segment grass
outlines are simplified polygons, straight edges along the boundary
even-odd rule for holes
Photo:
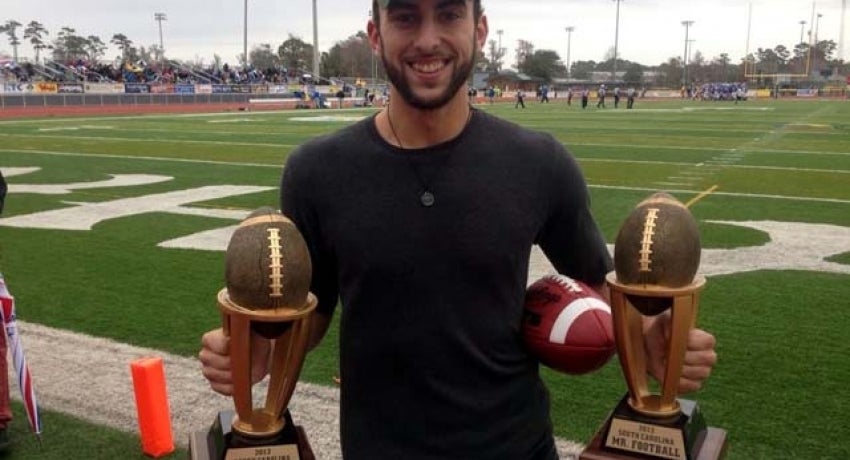
[[[582,109],[559,102],[516,111],[511,103],[480,108],[553,135],[576,155],[590,184],[594,214],[610,242],[634,205],[654,190],[668,189],[683,202],[716,185],[719,189],[693,206],[706,250],[764,245],[770,237],[762,231],[708,221],[767,221],[813,223],[850,228],[850,105],[845,102],[751,101],[741,105],[671,101],[647,103],[639,100],[634,111]],[[711,277],[702,298],[699,323],[717,336],[720,361],[705,389],[691,396],[700,402],[710,424],[730,431],[730,459],[850,458],[844,434],[850,402],[843,387],[850,377],[850,347],[844,337],[850,325],[848,274],[762,270]],[[89,230],[28,229],[0,226],[0,265],[18,300],[20,319],[193,357],[201,333],[219,324],[214,295],[223,284],[223,253],[161,248],[159,242],[235,223],[218,217],[153,212],[101,222]],[[0,167],[39,167],[38,172],[9,178],[10,184],[100,182],[115,174],[148,174],[168,176],[174,180],[139,186],[75,190],[65,195],[11,194],[3,217],[68,207],[79,202],[95,203],[215,185],[268,186],[266,191],[191,203],[203,209],[250,209],[276,203],[281,166],[294,147],[313,136],[335,130],[346,123],[291,121],[293,117],[324,115],[363,116],[369,111],[309,112],[245,113],[208,116],[180,116],[57,118],[0,122]],[[551,393],[556,435],[586,442],[626,390],[616,359],[595,374],[573,378],[543,370]],[[27,433],[23,415],[12,425],[15,444],[11,458],[60,458],[69,451],[98,452],[89,458],[132,458],[139,449],[138,437],[47,411],[43,422],[51,431],[40,449]],[[337,368],[336,325],[327,340],[308,357],[301,379],[329,386]],[[850,265],[850,240],[845,250],[828,258],[836,264]]]

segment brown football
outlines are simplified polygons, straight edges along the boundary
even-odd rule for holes
[[[699,266],[701,250],[699,232],[696,222],[687,207],[667,193],[660,192],[652,195],[637,205],[621,227],[615,242],[614,263],[618,282],[623,284],[652,285],[670,288],[677,288],[686,286],[692,282]],[[644,312],[638,304],[634,305],[645,314],[656,314],[670,306],[668,302],[635,301],[643,304],[648,311]]]
[[[230,239],[225,256],[225,271],[226,285],[230,300],[243,308],[254,310],[282,308],[302,309],[306,307],[312,272],[310,256],[304,239],[291,220],[272,208],[260,208],[252,213],[242,221]]]

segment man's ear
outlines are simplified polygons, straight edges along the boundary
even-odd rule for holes
[[[370,19],[367,25],[367,32],[369,40],[371,50],[374,55],[379,56],[380,54],[380,45],[381,47],[380,32],[378,26],[374,21]]]
[[[487,16],[484,14],[482,14],[477,23],[476,28],[476,37],[478,50],[482,50],[485,46],[489,31]]]

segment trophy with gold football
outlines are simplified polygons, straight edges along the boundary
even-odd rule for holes
[[[224,333],[230,337],[230,356],[233,384],[233,399],[235,410],[221,411],[208,431],[195,433],[190,436],[189,457],[194,460],[251,460],[268,459],[313,460],[314,456],[302,427],[294,425],[287,408],[296,385],[307,349],[310,315],[317,305],[317,299],[309,290],[312,272],[309,254],[304,239],[290,220],[272,208],[261,208],[248,216],[235,230],[228,245],[225,258],[226,287],[218,292],[217,299],[222,318]],[[272,340],[268,389],[263,407],[253,407],[251,372],[253,333]]]
[[[621,228],[615,242],[614,259],[615,270],[607,275],[606,280],[611,293],[611,304],[618,355],[629,392],[619,403],[580,457],[584,460],[658,458],[677,460],[716,459],[724,457],[727,444],[725,430],[707,426],[696,401],[677,398],[677,386],[682,373],[689,332],[695,327],[700,293],[706,282],[704,277],[696,274],[699,265],[701,248],[697,225],[688,208],[667,193],[656,193],[640,203],[630,214]],[[647,361],[643,333],[643,316],[655,316],[671,310],[671,323],[666,366],[657,393],[651,392],[647,380]]]

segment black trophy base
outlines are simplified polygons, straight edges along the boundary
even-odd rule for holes
[[[235,414],[233,410],[220,411],[210,430],[190,434],[189,445],[189,460],[258,460],[262,459],[287,460],[316,460],[302,426],[295,426],[288,411],[284,415],[286,424],[282,432],[272,438],[264,439],[251,438],[232,431],[231,425]]]
[[[628,395],[623,398],[580,456],[580,460],[618,460],[641,459],[698,460],[718,460],[725,457],[728,445],[726,430],[707,426],[696,402],[690,400],[678,399],[682,414],[669,418],[663,419],[648,417],[633,410],[627,403]]]

